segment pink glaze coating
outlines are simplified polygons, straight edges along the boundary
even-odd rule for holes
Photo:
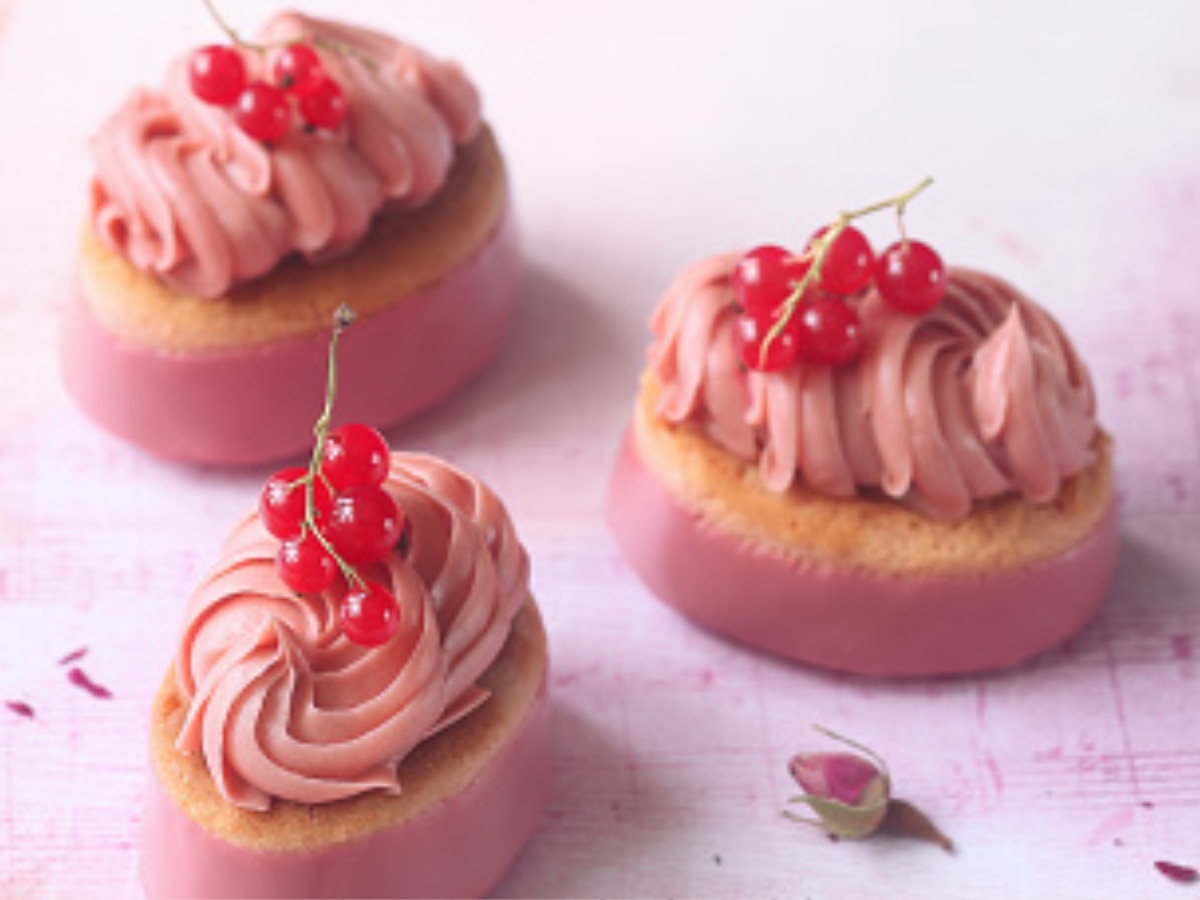
[[[141,834],[141,878],[147,897],[477,897],[485,895],[508,869],[538,825],[549,790],[548,702],[544,683],[525,719],[475,780],[463,790],[413,820],[359,840],[334,845],[317,852],[262,853],[238,847],[209,834],[172,801],[153,778],[148,794]]]
[[[187,79],[190,53],[173,62],[162,90],[138,89],[100,128],[91,142],[96,170],[91,189],[91,221],[101,240],[140,269],[155,275],[177,292],[202,297],[222,296],[233,285],[268,273],[283,258],[297,251],[309,258],[325,258],[354,246],[367,232],[374,215],[386,207],[418,207],[441,188],[455,156],[455,145],[469,142],[482,127],[478,91],[460,67],[374,31],[292,13],[280,13],[262,28],[256,40],[273,48],[291,41],[308,42],[321,57],[322,69],[342,88],[347,106],[346,122],[333,131],[292,126],[282,140],[269,145],[249,137],[237,126],[230,110],[197,99]],[[268,79],[273,54],[241,49],[248,82]]]
[[[1009,666],[1060,643],[1083,626],[1103,601],[1114,574],[1119,540],[1115,507],[1110,507],[1093,533],[1067,554],[1035,566],[968,577],[898,578],[799,565],[748,545],[682,506],[640,459],[631,435],[625,437],[610,485],[608,512],[611,529],[626,561],[657,597],[711,630],[789,659],[833,669],[876,676],[928,676],[964,673]]]
[[[186,461],[220,464],[247,464],[278,460],[308,449],[325,390],[328,333],[246,349],[188,353],[158,351],[120,340],[99,322],[84,299],[76,295],[66,313],[62,335],[61,361],[66,388],[85,412],[104,428],[158,456]],[[343,336],[339,358],[338,421],[361,421],[385,428],[440,402],[490,362],[502,345],[515,308],[521,268],[517,225],[510,206],[506,206],[496,230],[473,256],[438,281],[378,313],[360,318]]]

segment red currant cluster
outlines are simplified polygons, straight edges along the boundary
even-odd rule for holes
[[[305,43],[290,43],[277,48],[251,47],[255,51],[270,53],[269,79],[249,81],[242,53],[237,45],[216,44],[203,47],[193,52],[189,64],[189,86],[198,98],[210,104],[231,108],[234,121],[248,136],[264,143],[278,142],[285,137],[292,123],[293,105],[308,128],[337,129],[347,115],[347,103],[341,86],[327,74],[314,47]]]
[[[921,314],[937,304],[945,292],[945,269],[939,256],[929,245],[904,237],[876,256],[867,237],[851,224],[852,220],[887,207],[895,207],[901,216],[904,205],[930,182],[926,181],[902,196],[841,216],[836,224],[819,229],[798,256],[779,246],[764,245],[747,252],[732,272],[731,283],[739,310],[735,335],[740,359],[750,370],[779,371],[797,360],[834,366],[854,360],[863,348],[863,328],[855,308],[844,301],[873,285],[892,307],[909,314]]]
[[[275,564],[283,582],[299,594],[319,594],[332,586],[340,573],[346,580],[348,589],[339,610],[343,632],[352,640],[367,647],[387,643],[399,625],[399,608],[396,598],[386,587],[364,580],[355,567],[383,562],[397,547],[405,530],[405,516],[395,501],[382,487],[389,468],[390,452],[384,437],[374,429],[358,423],[336,428],[325,437],[310,469],[295,467],[279,471],[264,484],[259,501],[259,514],[267,530],[282,541]]]
[[[390,452],[385,438],[375,429],[358,423],[328,430],[337,388],[337,348],[341,334],[354,320],[354,312],[344,304],[336,310],[329,350],[325,405],[314,429],[316,440],[308,468],[292,467],[277,472],[263,485],[258,504],[260,518],[268,532],[282,541],[276,559],[276,568],[285,585],[300,594],[319,594],[333,587],[340,574],[346,587],[338,610],[342,631],[350,640],[368,647],[379,646],[390,640],[399,628],[401,613],[396,596],[386,587],[366,580],[357,567],[378,565],[403,546],[407,529],[405,513],[383,486],[390,469]]]

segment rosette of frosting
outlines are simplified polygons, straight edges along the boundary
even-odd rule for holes
[[[738,361],[733,333],[737,313],[729,278],[741,254],[731,252],[696,263],[680,274],[651,321],[656,340],[650,351],[650,365],[661,386],[658,414],[671,422],[694,422],[734,455],[757,462],[763,482],[775,492],[787,491],[796,479],[819,493],[840,498],[877,490],[931,517],[952,520],[967,516],[974,501],[1017,491],[1035,503],[1051,502],[1065,479],[1091,464],[1096,427],[1094,390],[1085,366],[1061,328],[1046,311],[1000,279],[968,269],[950,269],[946,296],[934,310],[916,317],[893,310],[873,289],[851,300],[863,321],[867,349],[856,361],[841,367],[799,363],[777,372],[744,371]]]
[[[186,56],[173,62],[162,89],[139,88],[100,128],[91,141],[95,168],[91,191],[91,223],[102,240],[138,268],[153,273],[174,289],[194,296],[217,297],[237,283],[265,274],[293,251],[317,259],[346,250],[362,240],[374,215],[386,206],[416,206],[430,198],[444,183],[458,145],[472,139],[482,127],[478,91],[460,67],[374,31],[284,12],[267,23],[253,43],[270,47],[303,40],[319,48],[324,70],[342,87],[348,104],[348,118],[335,132],[294,127],[280,143],[266,146],[240,131],[228,110],[201,102],[189,89]],[[240,47],[249,79],[264,78],[270,54]]]
[[[394,453],[386,488],[403,508],[409,521],[407,547],[383,565],[362,568],[364,578],[386,584],[401,606],[401,623],[395,638],[379,648],[364,648],[342,635],[338,623],[338,591],[310,597],[293,594],[277,576],[274,560],[279,544],[252,514],[231,533],[218,563],[191,598],[175,663],[176,682],[189,710],[177,741],[181,751],[201,753],[218,789],[232,804],[251,809],[267,809],[273,797],[314,804],[377,789],[398,793],[397,763],[418,743],[488,700],[476,683],[504,646],[512,621],[528,595],[528,558],[499,499],[482,483],[431,457]]]

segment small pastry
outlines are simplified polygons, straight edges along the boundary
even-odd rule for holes
[[[161,89],[137,89],[100,128],[91,142],[95,167],[89,213],[80,242],[77,288],[65,315],[61,353],[65,386],[86,414],[115,434],[162,457],[217,464],[255,463],[299,454],[309,442],[330,316],[343,302],[356,308],[360,322],[348,339],[341,375],[347,387],[344,419],[388,427],[444,399],[489,363],[503,343],[514,311],[521,265],[506,168],[493,132],[482,117],[478,90],[460,66],[366,28],[287,13],[272,18],[253,42],[204,47],[175,61]]]
[[[687,267],[671,285],[653,319],[654,344],[610,485],[609,524],[624,558],[656,596],[713,631],[796,661],[851,672],[888,676],[943,675],[1009,666],[1057,644],[1078,631],[1102,603],[1114,575],[1118,538],[1112,475],[1112,441],[1097,423],[1094,392],[1086,366],[1052,315],[1000,278],[966,268],[945,268],[930,246],[904,237],[876,258],[866,237],[851,224],[862,212],[846,214],[817,234],[800,255],[772,246],[715,255]],[[902,209],[914,192],[882,205]]]
[[[431,456],[390,452],[378,432],[356,424],[328,431],[331,389],[310,468],[283,470],[267,482],[257,509],[234,527],[216,564],[190,599],[174,663],[153,700],[150,736],[152,775],[141,837],[141,875],[149,897],[393,897],[482,896],[498,881],[537,827],[549,787],[546,635],[529,587],[528,557],[500,500],[480,481]]]

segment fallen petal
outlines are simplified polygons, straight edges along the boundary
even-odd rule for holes
[[[86,691],[94,697],[101,699],[108,699],[112,697],[111,691],[102,685],[95,682],[79,667],[72,667],[68,672],[68,679],[74,685]]]
[[[1154,863],[1155,868],[1166,877],[1178,883],[1189,884],[1197,882],[1200,878],[1200,873],[1196,868],[1167,861],[1160,860]]]
[[[887,814],[879,829],[881,833],[902,837],[919,839],[936,844],[949,853],[953,853],[955,849],[952,840],[939,830],[929,817],[914,805],[902,799],[893,799],[888,806]]]
[[[31,719],[35,718],[35,712],[33,707],[29,704],[23,701],[15,700],[9,700],[4,703],[10,711],[25,718]]]

